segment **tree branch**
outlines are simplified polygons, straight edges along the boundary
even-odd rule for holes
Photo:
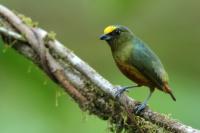
[[[29,25],[18,16],[4,6],[0,5],[0,34],[5,44],[8,44],[17,51],[32,61],[46,73],[55,83],[60,85],[79,105],[81,109],[95,115],[104,120],[108,120],[112,124],[111,130],[116,132],[120,132],[124,131],[129,132],[172,132],[181,133],[200,133],[200,131],[169,118],[164,115],[154,112],[147,107],[143,112],[137,116],[131,111],[137,106],[138,102],[124,94],[122,94],[117,100],[115,97],[117,91],[111,83],[105,79],[86,63],[78,57],[70,50],[58,41],[50,37],[48,33],[42,29],[35,27]]]

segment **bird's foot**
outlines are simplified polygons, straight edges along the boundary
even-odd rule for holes
[[[114,88],[118,91],[115,93],[115,98],[116,98],[120,97],[123,92],[128,91],[128,89],[131,87],[125,87],[117,86]]]
[[[142,103],[135,106],[137,107],[134,109],[135,114],[138,114],[145,109],[146,105],[146,103]]]

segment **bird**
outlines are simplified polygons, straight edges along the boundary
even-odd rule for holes
[[[128,90],[128,89],[136,87],[145,86],[149,88],[150,92],[148,96],[143,102],[136,106],[135,113],[139,113],[143,110],[144,110],[155,89],[157,89],[170,95],[173,100],[176,101],[176,99],[174,95],[173,94],[168,82],[169,80],[168,75],[165,69],[158,56],[151,50],[149,46],[132,32],[128,27],[121,25],[109,25],[111,26],[107,26],[104,30],[104,33],[100,36],[100,40],[103,40],[107,42],[111,49],[112,55],[116,64],[119,69],[125,76],[137,84],[135,85],[123,87],[118,88],[117,92],[116,97],[120,96],[123,92]]]

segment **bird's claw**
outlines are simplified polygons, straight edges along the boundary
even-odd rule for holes
[[[128,88],[126,87],[116,86],[115,89],[116,87],[117,91],[115,95],[116,98],[120,97],[123,92],[128,91]]]
[[[145,109],[146,105],[147,104],[144,103],[136,105],[136,108],[134,110],[135,114],[138,114]]]

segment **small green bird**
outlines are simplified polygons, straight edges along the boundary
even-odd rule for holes
[[[112,25],[105,28],[104,33],[100,38],[102,40],[106,40],[109,45],[111,49],[113,57],[118,67],[122,73],[137,84],[136,86],[131,86],[123,87],[118,90],[117,96],[118,96],[125,91],[130,88],[142,86],[146,86],[150,88],[150,93],[146,99],[143,103],[137,106],[136,113],[140,112],[142,110],[146,107],[147,102],[150,98],[155,89],[156,88],[166,93],[170,94],[170,95],[175,102],[177,100],[176,99],[171,90],[168,84],[168,76],[161,62],[154,52],[141,40],[135,35],[126,27],[121,25]]]

